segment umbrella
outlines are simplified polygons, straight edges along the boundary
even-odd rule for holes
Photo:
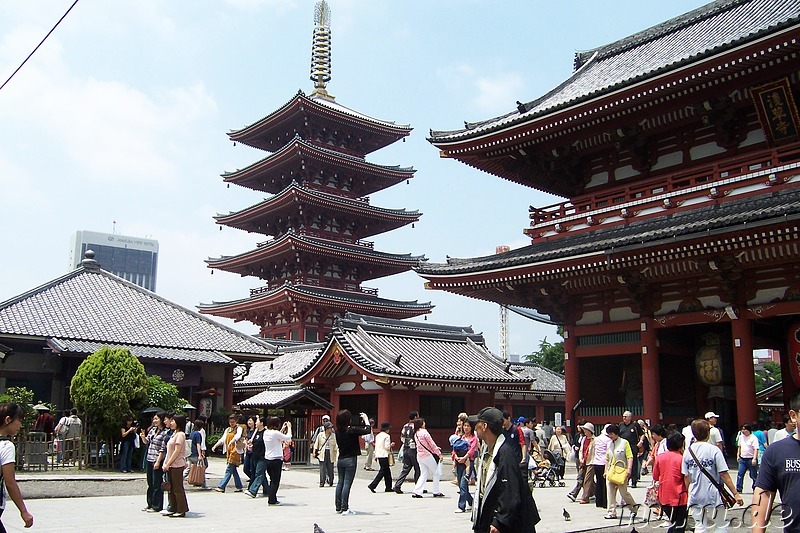
[[[40,410],[43,411],[50,411],[50,408],[47,406],[43,404],[38,404],[33,407],[33,408],[38,411]]]
[[[140,412],[142,413],[139,413],[143,415],[148,414],[154,414],[159,412],[163,412],[163,409],[160,408],[155,406],[151,406]]]
[[[188,403],[182,407],[184,411],[189,410],[196,410],[196,407]]]

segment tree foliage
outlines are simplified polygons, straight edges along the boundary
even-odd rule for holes
[[[14,403],[20,406],[24,414],[24,428],[30,431],[34,426],[36,414],[33,408],[34,396],[34,392],[24,387],[8,387],[4,393],[0,395],[0,403]]]
[[[755,371],[755,390],[758,392],[763,390],[781,381],[782,380],[781,369],[780,365],[772,361],[767,361],[762,364],[762,368]]]
[[[70,393],[73,402],[78,410],[85,413],[88,423],[102,435],[113,436],[124,417],[137,411],[147,399],[147,378],[143,365],[126,349],[114,349],[104,346],[85,359],[78,368],[71,382]]]
[[[166,411],[175,411],[182,412],[186,401],[180,398],[178,389],[173,384],[165,382],[160,376],[155,375],[147,376],[147,407],[158,407]]]
[[[527,361],[536,363],[542,366],[560,374],[564,374],[564,346],[563,339],[555,344],[549,342],[546,337],[540,341],[539,350],[527,355]],[[563,336],[563,330],[560,326],[557,333]]]

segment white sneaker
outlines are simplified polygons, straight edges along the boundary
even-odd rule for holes
[[[343,511],[341,512],[341,516],[348,516],[357,514],[353,511],[348,509],[348,510]]]

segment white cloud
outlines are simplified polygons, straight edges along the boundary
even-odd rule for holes
[[[478,108],[488,113],[499,113],[506,112],[513,109],[516,101],[524,99],[525,94],[524,90],[525,86],[523,79],[519,74],[513,73],[504,73],[493,78],[481,77],[475,80],[474,83],[478,93],[473,101]]]

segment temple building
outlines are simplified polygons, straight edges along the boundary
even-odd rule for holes
[[[574,73],[556,88],[502,116],[474,123],[456,131],[431,131],[430,141],[445,156],[519,184],[566,198],[556,205],[530,208],[529,246],[492,256],[448,260],[446,264],[424,264],[417,269],[429,288],[537,311],[564,325],[565,343],[566,408],[581,403],[579,415],[595,422],[618,420],[624,408],[652,421],[680,422],[714,409],[728,433],[758,416],[753,371],[753,349],[780,350],[785,399],[800,385],[800,324],[800,135],[800,120],[795,102],[800,86],[800,4],[795,0],[720,0],[608,45],[575,54]]]
[[[245,168],[223,174],[223,181],[273,195],[261,202],[233,213],[215,217],[218,224],[266,236],[254,249],[235,255],[206,260],[209,267],[263,280],[264,284],[244,299],[200,305],[200,312],[255,323],[262,337],[311,342],[322,341],[331,328],[334,320],[348,311],[398,319],[414,317],[431,312],[432,304],[380,298],[377,290],[361,283],[410,270],[427,259],[423,255],[397,254],[378,251],[367,238],[416,222],[422,213],[400,209],[389,209],[371,205],[368,195],[414,177],[414,168],[373,164],[364,157],[409,135],[412,127],[376,119],[340,105],[325,89],[330,77],[330,11],[324,0],[316,5],[311,77],[316,86],[310,95],[299,92],[277,110],[247,127],[228,133],[231,141],[269,152],[267,156]]]

